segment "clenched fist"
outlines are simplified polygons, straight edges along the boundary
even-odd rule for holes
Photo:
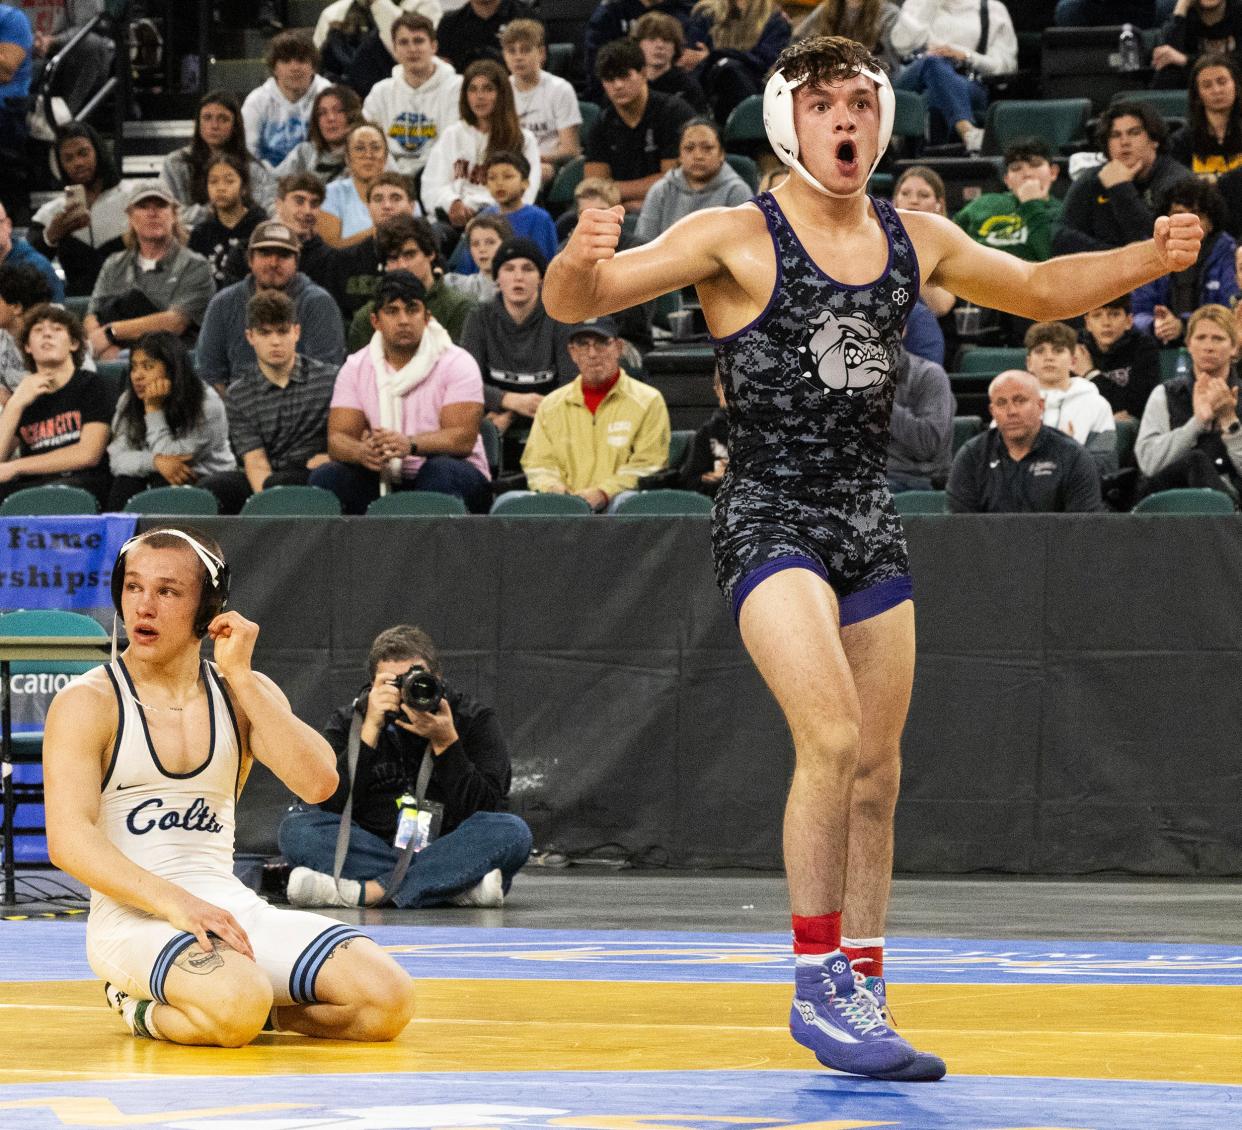
[[[1196,215],[1189,213],[1181,213],[1157,218],[1154,229],[1154,239],[1157,251],[1164,261],[1166,272],[1171,273],[1186,269],[1194,264],[1198,257],[1203,236],[1202,226]]]
[[[615,255],[619,242],[625,210],[620,204],[607,209],[586,208],[582,211],[566,249],[567,253],[574,259],[584,264],[592,264],[610,259]]]

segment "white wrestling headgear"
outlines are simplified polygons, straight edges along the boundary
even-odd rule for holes
[[[763,96],[763,120],[768,139],[779,159],[802,177],[804,181],[821,194],[846,199],[866,191],[866,182],[856,193],[842,194],[831,191],[812,176],[799,159],[800,149],[794,122],[794,91],[807,79],[787,80],[779,69],[768,79]],[[891,140],[895,117],[896,101],[891,82],[883,71],[877,68],[862,68],[858,73],[876,82],[880,116],[877,153],[867,179],[874,173]]]

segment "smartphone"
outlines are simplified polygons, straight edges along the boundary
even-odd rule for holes
[[[85,185],[75,184],[66,186],[65,190],[66,204],[69,209],[77,208],[86,209],[86,190]]]

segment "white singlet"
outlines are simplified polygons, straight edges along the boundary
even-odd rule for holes
[[[362,935],[351,927],[321,915],[272,907],[233,876],[235,809],[241,764],[239,731],[230,700],[213,665],[202,663],[201,675],[208,699],[210,732],[207,755],[200,767],[187,773],[170,773],[162,767],[150,738],[145,715],[122,659],[104,667],[118,699],[118,727],[110,761],[102,783],[100,826],[111,843],[137,865],[232,913],[246,932],[258,963],[271,981],[276,1004],[312,1003],[318,970],[340,942]],[[88,959],[95,973],[135,997],[165,1002],[164,985],[170,967],[195,938],[164,921],[100,893],[92,892],[87,938]]]

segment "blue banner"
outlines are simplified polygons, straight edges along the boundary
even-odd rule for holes
[[[111,611],[111,568],[121,546],[136,532],[136,515],[109,514],[97,516],[0,517],[0,612],[21,609],[59,609],[90,613]]]

